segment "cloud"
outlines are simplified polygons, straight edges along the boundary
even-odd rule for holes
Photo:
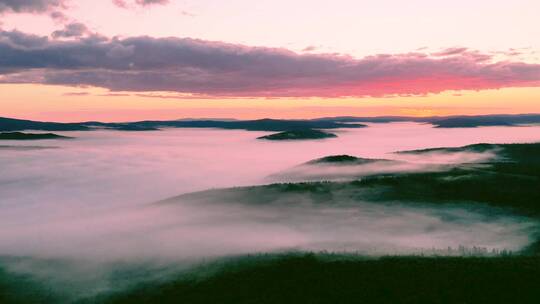
[[[316,50],[319,48],[316,46],[311,45],[309,46],[308,46],[301,50],[304,52],[311,52]]]
[[[119,7],[123,8],[127,8],[128,6],[128,4],[123,0],[112,0],[113,4],[114,4]]]
[[[469,49],[462,47],[456,47],[452,48],[448,48],[439,52],[433,53],[432,54],[432,55],[437,56],[445,56],[456,55],[465,53]]]
[[[91,94],[87,92],[86,92],[67,92],[62,95],[64,96],[87,96]]]
[[[196,17],[196,14],[192,13],[193,12],[185,11],[186,10],[182,11],[179,13],[183,16],[192,17]]]
[[[58,22],[61,23],[66,22],[68,19],[68,17],[63,13],[59,11],[54,11],[49,14],[49,15],[53,20]]]
[[[139,5],[144,5],[142,6],[148,5],[159,4],[163,5],[168,3],[170,1],[168,0],[135,0],[135,2]]]
[[[0,82],[9,83],[40,83],[79,86],[95,86],[117,91],[132,91],[136,92],[167,91],[205,97],[369,97],[422,95],[450,90],[478,90],[511,87],[540,86],[540,65],[514,61],[494,61],[492,56],[475,51],[461,50],[438,56],[417,52],[401,54],[383,54],[359,58],[336,54],[299,54],[283,48],[252,47],[243,45],[186,38],[155,38],[147,36],[109,39],[102,36],[94,35],[69,41],[52,40],[22,33],[2,31],[0,35]]]
[[[27,13],[43,13],[55,8],[60,8],[64,7],[66,0],[0,0],[0,13],[4,12]]]
[[[122,93],[108,93],[104,94],[100,94],[99,96],[106,97],[122,97],[131,96],[130,94]]]
[[[52,37],[57,38],[62,38],[79,37],[84,35],[85,34],[89,33],[89,31],[87,27],[82,23],[77,22],[74,22],[64,25],[64,29],[55,31],[52,33]]]
[[[134,5],[144,6],[153,5],[164,5],[169,3],[169,0],[135,0],[133,4]],[[125,0],[112,0],[113,4],[121,8],[129,8],[133,6]]]
[[[31,34],[27,34],[16,30],[12,31],[6,32],[0,32],[0,45],[7,43],[15,48],[36,48],[46,46],[48,43],[48,38],[44,36],[35,35]]]
[[[62,24],[68,22],[69,18],[61,11],[67,8],[66,4],[69,0],[0,0],[0,15],[4,13],[20,13],[43,14],[47,14],[54,22]]]

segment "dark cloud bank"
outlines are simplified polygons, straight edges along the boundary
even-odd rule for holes
[[[170,91],[209,97],[233,96],[262,97],[321,97],[411,95],[420,95],[448,90],[474,90],[510,87],[540,86],[540,65],[520,62],[502,61],[496,62],[488,55],[462,48],[456,48],[433,54],[414,53],[370,56],[359,59],[337,54],[299,54],[285,49],[257,47],[185,38],[155,38],[146,36],[111,39],[87,32],[85,26],[67,25],[65,29],[55,32],[56,37],[68,37],[85,36],[65,41],[61,41],[15,31],[0,31],[0,83],[37,83],[79,86],[95,86],[117,91]]]
[[[0,13],[4,12],[27,13],[41,13],[51,10],[49,9],[59,8],[63,7],[66,1],[62,0],[0,0]]]
[[[58,9],[65,8],[65,4],[69,1],[63,0],[0,0],[0,13],[4,12],[23,13],[44,13],[49,11],[53,9]],[[134,4],[142,6],[155,5],[164,5],[169,3],[169,0],[135,0]],[[124,8],[128,8],[130,5],[130,1],[120,0],[112,0],[113,3],[118,6]]]

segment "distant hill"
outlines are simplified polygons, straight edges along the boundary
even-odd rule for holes
[[[293,130],[316,129],[359,128],[366,127],[363,123],[415,122],[422,123],[429,123],[439,128],[467,128],[483,126],[510,126],[524,124],[540,124],[540,114],[521,114],[519,115],[494,115],[472,116],[424,117],[389,116],[373,117],[354,117],[350,116],[340,117],[329,117],[305,120],[264,119],[252,120],[237,120],[225,119],[221,120],[211,119],[188,119],[164,121],[153,120],[130,122],[118,122],[110,123],[93,121],[73,123],[44,122],[0,117],[0,131],[19,131],[30,130],[53,131],[78,131],[93,130],[97,128],[104,129],[127,131],[147,131],[158,130],[162,128],[212,128],[236,130],[261,131],[271,131],[280,132]]]
[[[0,133],[0,140],[31,140],[52,139],[65,139],[70,138],[72,137],[68,137],[59,135],[52,133],[46,133],[36,134],[32,133],[12,132],[2,132],[4,133]]]
[[[335,117],[328,117],[318,118],[314,120],[321,121],[330,121],[346,123],[362,122],[367,123],[377,123],[400,122],[429,122],[437,118],[432,117],[418,117],[396,116],[388,116],[366,117],[344,116],[339,116]]]
[[[141,131],[158,130],[161,128],[205,128],[236,129],[252,131],[282,131],[310,129],[361,128],[366,125],[358,124],[349,124],[331,121],[303,120],[288,120],[266,119],[239,121],[229,120],[225,121],[211,120],[184,120],[162,121],[144,121],[120,123],[89,122],[73,123],[65,123],[43,122],[6,118],[0,118],[0,131],[13,131],[32,130],[57,131],[92,130],[98,128],[105,129],[131,131]]]
[[[310,129],[325,129],[348,128],[358,128],[365,127],[365,125],[359,124],[347,124],[338,122],[328,121],[304,120],[289,120],[267,119],[262,119],[258,120],[234,121],[195,120],[193,121],[145,121],[129,123],[131,125],[160,128],[166,127],[175,128],[209,128],[232,129],[239,129],[251,131],[284,131]]]
[[[501,119],[490,117],[458,117],[456,118],[451,118],[440,120],[433,122],[433,125],[437,128],[471,128],[485,126],[512,126],[516,124],[510,119]]]
[[[29,130],[52,131],[80,131],[89,130],[89,128],[83,124],[79,123],[66,123],[46,122],[42,122],[27,120],[4,118],[0,117],[0,131],[16,131]]]
[[[510,115],[499,114],[495,115],[461,116],[453,116],[441,117],[437,116],[433,117],[417,117],[395,116],[367,117],[355,117],[351,116],[333,117],[318,118],[319,121],[330,121],[346,123],[358,122],[369,123],[408,122],[430,123],[439,128],[471,128],[485,126],[511,126],[523,124],[535,124],[540,123],[540,114],[520,114]]]
[[[338,137],[334,134],[325,132],[319,130],[307,129],[300,129],[294,130],[286,131],[269,135],[258,137],[258,139],[271,140],[301,140],[318,139],[333,138]]]

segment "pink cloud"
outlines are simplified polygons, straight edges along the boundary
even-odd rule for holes
[[[91,94],[87,92],[86,92],[67,92],[61,95],[66,96],[87,96]]]
[[[362,58],[333,54],[299,54],[286,49],[257,47],[193,39],[138,37],[108,39],[99,35],[67,41],[57,41],[18,32],[0,32],[0,83],[38,83],[103,87],[112,91],[141,92],[166,91],[200,97],[375,97],[423,95],[451,90],[479,90],[512,87],[540,86],[540,65],[515,61],[497,61],[490,55],[463,48],[448,50],[443,54],[436,55],[419,52],[400,54],[381,54]]]
[[[311,46],[308,46],[301,50],[304,52],[310,52],[314,51],[318,49],[318,47],[313,45],[309,45]]]
[[[448,56],[462,54],[468,51],[468,49],[463,47],[456,47],[452,48],[448,48],[444,50],[430,54],[433,56]]]
[[[153,5],[164,5],[169,3],[169,0],[135,0],[133,4],[134,5],[144,6]],[[132,7],[132,4],[125,0],[112,0],[113,4],[121,8],[128,8]]]
[[[127,2],[123,0],[112,0],[113,4],[114,4],[119,7],[122,8],[127,8],[128,6]]]
[[[135,0],[136,3],[140,5],[149,5],[158,4],[163,5],[168,3],[170,1],[168,0]]]

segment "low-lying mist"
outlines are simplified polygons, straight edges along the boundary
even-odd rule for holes
[[[414,207],[403,204],[384,205],[365,202],[344,203],[337,205],[316,204],[308,200],[299,201],[278,193],[285,200],[293,200],[294,204],[249,205],[222,201],[219,196],[208,198],[208,202],[193,202],[178,199],[165,203],[62,218],[47,219],[27,225],[14,226],[0,230],[1,254],[13,257],[28,257],[32,259],[14,260],[3,263],[7,270],[16,273],[31,274],[47,286],[75,298],[115,290],[143,280],[162,279],[198,263],[223,257],[268,252],[307,251],[323,251],[349,253],[368,256],[421,254],[432,255],[495,254],[502,251],[518,251],[531,244],[540,226],[538,222],[527,218],[500,214],[486,207],[472,210],[465,206],[437,207]],[[144,269],[142,274],[132,276],[126,283],[114,278],[117,264],[125,264]]]
[[[453,152],[428,152],[416,154],[396,153],[390,153],[386,155],[388,159],[363,159],[358,162],[330,162],[326,163],[308,162],[271,175],[266,178],[270,182],[292,182],[315,181],[335,181],[352,180],[366,176],[378,174],[389,174],[423,172],[433,172],[450,170],[451,168],[465,164],[478,167],[483,163],[497,158],[497,150],[490,150],[482,152],[469,152],[465,151]]]
[[[504,250],[519,250],[528,245],[537,226],[535,221],[508,215],[493,215],[491,209],[469,211],[466,207],[413,207],[403,204],[390,206],[365,202],[335,205],[315,204],[307,200],[292,204],[250,205],[221,202],[217,196],[211,203],[192,203],[179,200],[176,204],[156,205],[48,220],[0,231],[3,255],[55,258],[83,259],[97,261],[122,261],[151,259],[177,261],[279,250],[350,251],[368,255],[407,254],[437,249],[445,250],[449,247],[456,249],[460,246]],[[288,199],[285,194],[281,194],[284,200]]]
[[[66,141],[34,141],[31,149],[24,149],[25,143],[8,142],[3,145],[16,148],[0,149],[0,256],[74,261],[76,266],[64,267],[45,266],[37,262],[10,261],[5,264],[9,271],[31,274],[59,286],[75,278],[95,289],[105,288],[109,263],[156,263],[162,265],[188,265],[207,259],[251,253],[295,250],[352,252],[367,255],[408,254],[427,252],[452,255],[459,254],[458,247],[481,247],[487,250],[519,250],[530,244],[539,224],[531,219],[498,213],[486,207],[471,209],[460,204],[451,207],[413,206],[401,201],[391,205],[344,201],[337,205],[328,205],[282,196],[289,204],[250,205],[221,200],[219,195],[197,203],[181,199],[169,204],[150,204],[183,193],[215,188],[268,184],[268,176],[295,168],[307,171],[295,172],[302,180],[307,175],[328,179],[350,178],[371,174],[444,169],[459,163],[478,163],[495,157],[495,152],[417,155],[393,154],[397,151],[446,146],[459,146],[481,142],[503,143],[540,141],[540,127],[504,128],[500,127],[459,130],[435,129],[428,125],[396,123],[392,124],[375,124],[363,129],[337,131],[339,138],[317,141],[287,142],[270,142],[256,140],[266,132],[190,129],[149,132],[120,132],[114,131],[64,132],[77,139]],[[388,159],[393,161],[351,167],[331,166],[314,169],[297,166],[322,156],[347,154],[365,158]],[[35,149],[40,146],[57,148],[51,149]],[[289,177],[274,181],[290,181]]]

